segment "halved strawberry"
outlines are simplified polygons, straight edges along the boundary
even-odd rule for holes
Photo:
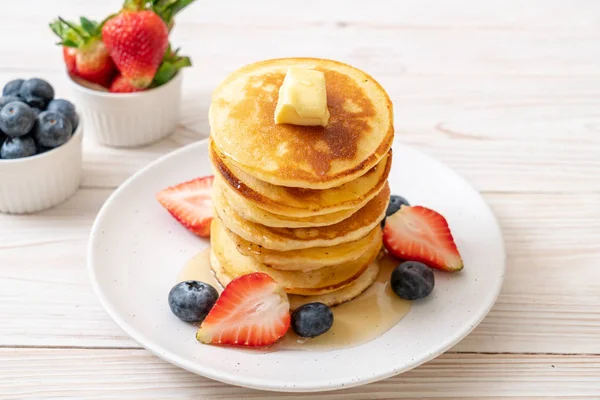
[[[435,211],[421,206],[403,206],[401,209],[386,219],[383,235],[384,245],[390,254],[401,259],[421,262],[431,267],[447,271],[460,271],[463,267],[463,262],[445,218]]]
[[[197,340],[203,343],[255,347],[265,347],[274,343],[286,333],[290,326],[289,300],[284,290],[268,275],[264,273],[251,273],[232,280],[227,286],[203,322],[196,334]]]
[[[211,192],[214,176],[208,176],[199,178],[170,187],[159,192],[156,196],[157,200],[186,228],[195,234],[202,237],[206,237],[210,236],[210,228],[211,222],[214,216],[214,211],[211,196]]]

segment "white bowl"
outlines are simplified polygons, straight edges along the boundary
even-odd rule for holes
[[[91,89],[80,84],[69,77],[73,90],[73,100],[86,123],[86,135],[90,135],[101,144],[113,147],[137,147],[147,145],[162,139],[175,131],[179,114],[181,96],[182,74],[178,73],[171,81],[159,87],[142,92],[130,93],[112,93]]]
[[[79,186],[82,174],[82,124],[81,118],[78,127],[70,140],[60,147],[35,156],[18,159],[0,160],[0,212],[4,213],[21,214],[37,212],[57,205],[65,201],[75,193]]]

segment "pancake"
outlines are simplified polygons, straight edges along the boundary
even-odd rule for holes
[[[325,189],[339,186],[363,175],[374,166],[390,149],[394,135],[392,102],[383,87],[366,73],[349,65],[330,60],[310,58],[288,58],[263,61],[243,67],[229,75],[213,92],[209,115],[212,138],[220,151],[245,172],[261,180],[275,185],[315,189]],[[290,66],[321,70],[325,76],[328,108],[331,115],[328,126],[303,126],[274,123],[274,114],[278,99],[279,89]]]
[[[367,269],[369,265],[377,256],[380,250],[380,244],[376,244],[367,249],[365,253],[355,261],[308,272],[296,271],[281,271],[266,266],[252,257],[245,256],[237,251],[235,243],[227,233],[224,225],[219,218],[215,218],[211,225],[211,264],[213,258],[218,261],[222,268],[227,271],[229,276],[236,277],[255,272],[263,272],[269,274],[288,294],[313,295],[328,293],[349,285],[354,281]]]
[[[213,186],[215,191],[224,191],[223,195],[229,199],[229,203],[233,210],[242,217],[256,223],[272,227],[302,228],[326,226],[335,224],[349,217],[357,211],[360,207],[336,212],[328,214],[305,217],[288,217],[272,213],[256,206],[244,198],[236,191],[223,182],[219,174],[216,174]]]
[[[216,150],[212,141],[211,143],[210,157],[215,170],[215,175],[219,175],[229,188],[255,206],[275,214],[291,217],[310,217],[332,213],[344,210],[360,208],[380,192],[387,180],[391,166],[391,151],[383,157],[378,164],[356,179],[338,187],[322,190],[295,188],[274,185],[260,180],[244,172]]]
[[[377,278],[380,269],[378,263],[373,261],[363,273],[354,281],[351,284],[340,289],[329,293],[318,295],[309,296],[295,295],[289,295],[290,309],[293,310],[305,304],[315,302],[320,302],[332,307],[350,301],[361,294],[373,284]]]
[[[222,220],[227,228],[248,241],[272,250],[285,251],[311,248],[316,247],[329,247],[357,240],[365,236],[381,222],[385,215],[390,195],[389,186],[387,182],[382,191],[372,200],[350,217],[334,225],[312,228],[277,228],[267,227],[244,219],[232,209],[226,197],[221,192],[213,191],[213,199],[216,213]]]
[[[350,301],[368,289],[377,278],[379,271],[379,266],[377,262],[372,262],[369,266],[357,279],[347,286],[329,293],[318,295],[302,296],[304,295],[288,295],[291,311],[305,304],[315,302],[320,302],[332,307]],[[233,279],[222,267],[218,260],[214,257],[211,257],[211,268],[218,282],[224,287]]]
[[[228,232],[234,241],[239,252],[247,256],[253,257],[262,263],[272,268],[289,271],[309,271],[334,265],[351,262],[359,258],[369,248],[377,243],[381,248],[382,240],[382,234],[381,229],[378,225],[366,236],[356,241],[345,243],[331,247],[318,247],[298,250],[284,251],[269,250],[248,241],[228,230]]]

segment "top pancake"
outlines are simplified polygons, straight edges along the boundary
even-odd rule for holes
[[[385,90],[371,77],[362,71],[348,65],[336,61],[306,58],[291,58],[264,61],[246,66],[232,73],[213,93],[209,116],[212,138],[219,150],[247,173],[259,179],[275,185],[316,189],[324,189],[338,186],[357,178],[373,167],[390,149],[394,137],[392,104]],[[325,74],[328,106],[331,115],[328,127],[314,126],[302,126],[274,123],[274,114],[278,98],[278,92],[287,71],[292,66],[320,70]]]

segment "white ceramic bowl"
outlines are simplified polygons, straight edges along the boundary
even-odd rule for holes
[[[57,205],[65,201],[75,193],[79,186],[82,174],[82,123],[81,118],[79,124],[73,136],[67,143],[57,148],[35,156],[20,159],[6,160],[0,160],[0,212],[4,213],[21,214],[37,212]]]
[[[116,94],[92,89],[81,85],[69,77],[73,90],[73,100],[86,123],[86,135],[90,135],[101,144],[113,147],[137,147],[147,145],[162,139],[175,131],[180,109],[182,77],[182,73],[178,73],[171,81],[157,88],[141,92]]]

